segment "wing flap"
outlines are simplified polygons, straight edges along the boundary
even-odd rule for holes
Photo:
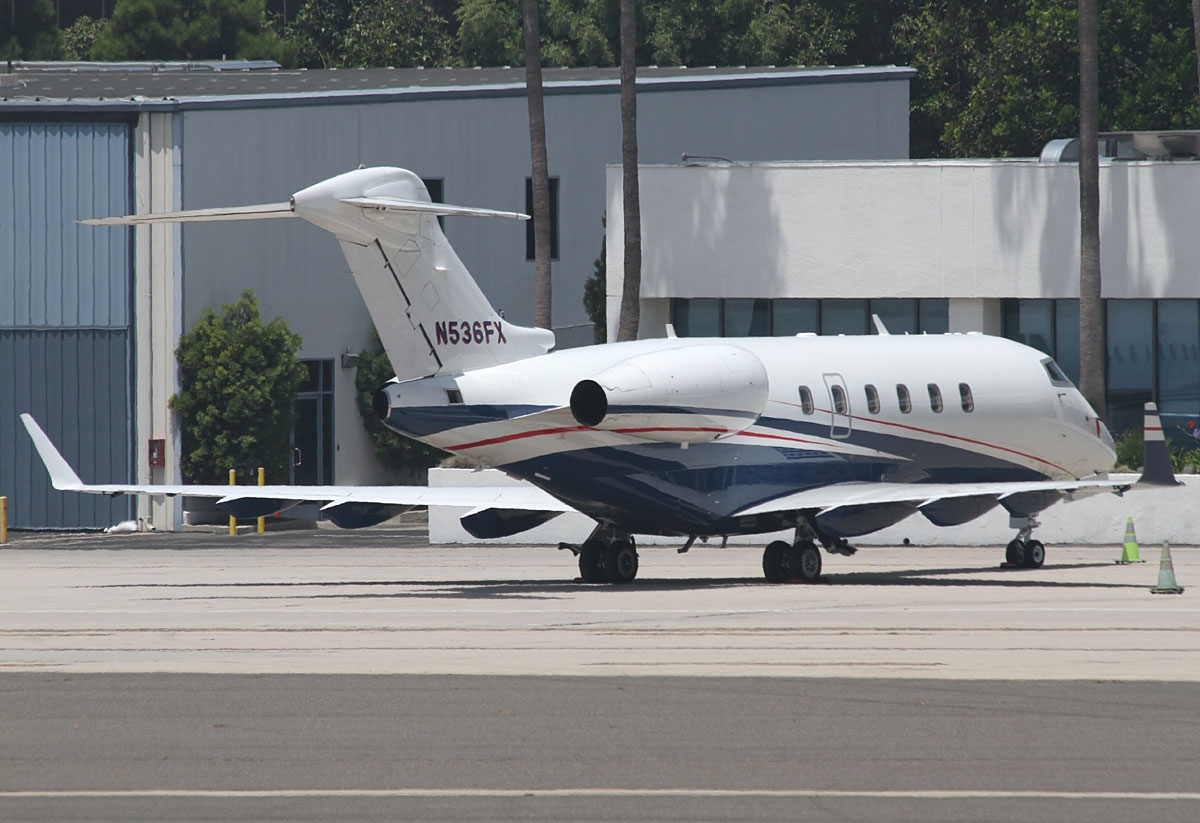
[[[1126,491],[1134,485],[1129,479],[1111,479],[1106,476],[1067,481],[1040,481],[993,483],[913,484],[887,483],[850,483],[825,486],[786,495],[739,511],[738,516],[805,510],[827,511],[842,507],[907,502],[922,506],[946,499],[991,496],[999,500],[1020,493],[1056,491],[1065,494],[1075,494]]]

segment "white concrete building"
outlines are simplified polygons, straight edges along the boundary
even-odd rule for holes
[[[1072,378],[1078,378],[1078,306],[1079,246],[1078,177],[1073,163],[1013,160],[720,163],[645,166],[641,171],[643,258],[641,335],[660,336],[671,321],[680,335],[724,334],[868,333],[870,315],[878,312],[892,332],[979,331],[1021,339],[1054,355]],[[1200,161],[1108,160],[1100,168],[1102,274],[1107,320],[1109,420],[1116,431],[1140,424],[1140,403],[1155,398],[1175,426],[1200,417],[1200,234],[1193,226],[1200,211]],[[607,288],[610,332],[615,329],[623,278],[620,167],[610,167]]]

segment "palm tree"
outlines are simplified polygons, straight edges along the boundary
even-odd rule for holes
[[[641,244],[640,205],[638,177],[638,162],[636,88],[636,3],[632,0],[620,0],[620,63],[623,179],[624,245],[624,277],[617,341],[637,339],[640,316]]]
[[[1078,0],[1078,20],[1080,65],[1079,144],[1080,228],[1080,391],[1101,417],[1106,415],[1105,360],[1105,333],[1101,287],[1099,219],[1098,103],[1098,21],[1097,0]]]
[[[540,51],[539,13],[537,0],[523,0],[523,30],[532,163],[531,177],[535,267],[534,294],[534,321],[536,326],[551,329],[552,286],[551,277],[551,240],[549,180]]]

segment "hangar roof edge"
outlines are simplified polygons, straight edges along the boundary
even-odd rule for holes
[[[525,95],[524,68],[353,69],[347,70],[218,69],[195,70],[150,65],[137,70],[65,65],[61,71],[42,63],[36,70],[14,71],[0,87],[0,114],[24,112],[161,111],[372,103],[405,100],[459,99],[519,96]],[[738,88],[786,85],[910,80],[916,72],[903,66],[800,67],[638,68],[638,89],[644,93],[702,88]],[[542,77],[546,95],[616,93],[619,89],[619,68],[597,69],[546,69]]]

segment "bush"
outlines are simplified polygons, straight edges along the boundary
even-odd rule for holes
[[[371,328],[372,346],[360,352],[355,380],[357,392],[357,403],[364,425],[380,463],[389,470],[407,473],[415,478],[423,471],[438,464],[446,454],[440,450],[403,436],[384,426],[373,410],[372,401],[375,394],[383,385],[394,377],[395,372],[383,348],[376,330]]]
[[[276,318],[264,326],[253,291],[246,290],[237,302],[206,311],[192,329],[181,338],[176,354],[181,373],[182,390],[171,398],[168,405],[179,415],[183,442],[182,473],[189,482],[212,484],[226,483],[229,469],[237,468],[239,483],[257,483],[257,467],[264,467],[268,483],[288,483],[290,472],[290,445],[296,392],[307,372],[298,358],[302,337],[290,331],[285,320]]]

